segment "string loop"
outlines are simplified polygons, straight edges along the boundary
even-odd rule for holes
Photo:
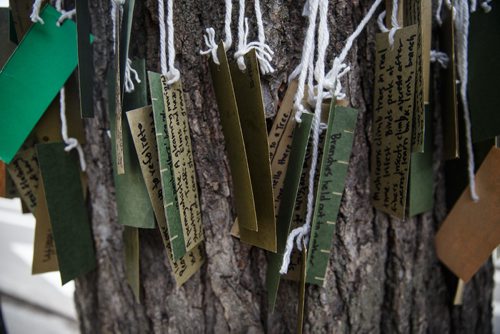
[[[215,40],[215,30],[211,27],[206,29],[206,34],[204,35],[204,39],[207,49],[205,50],[200,50],[200,54],[203,55],[211,54],[213,60],[215,64],[220,65],[220,62],[217,55],[218,45]],[[225,20],[224,24],[225,38],[223,44],[225,52],[229,50],[232,45],[231,21],[232,9],[232,0],[225,0]]]

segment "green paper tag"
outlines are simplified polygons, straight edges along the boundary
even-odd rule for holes
[[[92,237],[86,205],[84,200],[79,168],[79,160],[75,151],[65,152],[63,143],[50,143],[48,144],[40,144],[36,146],[39,165],[46,197],[47,205],[55,242],[62,284],[67,282],[93,269],[96,264]]]
[[[162,188],[163,190],[163,204],[167,219],[168,231],[172,247],[173,256],[175,260],[182,258],[186,253],[186,249],[182,224],[180,216],[178,200],[175,187],[174,177],[172,169],[172,162],[165,107],[163,96],[163,90],[161,82],[161,74],[156,73],[149,71],[148,73],[156,133],[156,137],[159,161]]]
[[[123,232],[123,236],[126,277],[127,281],[133,292],[137,303],[140,303],[140,272],[139,259],[140,255],[139,238],[139,230],[133,227],[125,226]]]
[[[218,57],[220,65],[215,64],[213,61],[209,61],[210,70],[224,136],[227,154],[229,162],[233,184],[236,210],[240,229],[243,228],[253,231],[258,231],[256,211],[250,174],[246,151],[238,111],[228,60],[222,42],[218,45]]]
[[[357,119],[357,110],[350,108],[336,106],[332,102],[321,163],[321,168],[317,190],[309,246],[307,264],[307,282],[319,285],[324,285],[326,271],[329,261],[334,231],[344,189],[354,136]]]
[[[230,67],[231,77],[237,103],[237,108],[243,135],[250,173],[258,226],[258,231],[252,231],[240,225],[240,233],[241,241],[274,252],[276,251],[276,227],[272,181],[270,158],[265,111],[260,80],[259,67],[254,49],[245,56],[246,70],[242,71],[238,68],[237,64],[233,62]]]
[[[78,65],[78,74],[81,117],[94,117],[93,102],[93,90],[94,86],[93,82],[94,78],[93,55],[92,45],[90,39],[91,28],[89,6],[88,0],[79,0],[75,2],[76,10],[77,31]]]
[[[309,139],[313,115],[305,112],[302,116],[302,122],[296,125],[294,132],[291,152],[285,179],[283,195],[279,210],[277,224],[277,253],[268,253],[268,269],[266,279],[266,285],[268,292],[268,299],[270,310],[274,310],[280,279],[280,275],[279,271],[281,266],[287,238],[292,223],[295,205],[299,188],[302,173]]]
[[[0,111],[2,119],[0,123],[0,159],[9,163],[44,112],[75,68],[77,63],[76,38],[76,30],[75,23],[67,19],[60,27],[56,26],[56,22],[60,15],[52,6],[46,6],[40,14],[45,24],[36,23],[30,29],[0,73]]]

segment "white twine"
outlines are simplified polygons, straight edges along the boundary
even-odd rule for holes
[[[245,0],[239,0],[238,38],[238,49],[233,56],[237,59],[238,68],[243,71],[246,70],[246,66],[244,56],[253,49],[256,51],[256,56],[259,62],[259,66],[263,75],[274,72],[274,69],[271,64],[273,52],[265,41],[265,36],[259,0],[255,0],[255,13],[257,18],[258,34],[258,41],[254,41],[249,43],[247,42],[248,38],[249,30],[248,20],[245,16]]]
[[[448,55],[446,53],[439,51],[435,50],[431,50],[430,53],[430,62],[435,62],[439,63],[441,67],[446,69],[448,67],[449,59]]]
[[[398,0],[393,0],[392,4],[391,23],[391,29],[388,29],[385,25],[383,21],[386,16],[386,11],[381,12],[379,16],[378,17],[377,21],[379,28],[382,32],[389,32],[388,36],[389,42],[391,46],[392,47],[394,43],[394,38],[396,31],[400,28],[398,20]]]
[[[437,8],[435,16],[436,20],[439,25],[442,25],[441,11],[442,11],[443,0],[438,0],[437,4]],[[453,5],[452,7],[451,0],[445,0],[445,3],[448,9],[449,8],[452,12],[453,17],[455,15]]]
[[[38,23],[44,24],[44,20],[39,16],[42,2],[44,0],[35,0],[33,4],[32,11],[30,18],[33,23],[40,22]]]
[[[137,83],[141,83],[138,73],[132,66],[132,62],[130,58],[127,59],[127,60],[124,77],[125,83],[124,82],[125,90],[128,94],[129,93],[133,92],[135,90],[135,86],[133,81],[132,79],[132,75]]]
[[[492,0],[485,0],[485,1],[481,3],[481,6],[484,12],[487,13],[491,12],[492,8],[492,6],[490,4]]]
[[[470,115],[467,95],[468,73],[468,46],[469,24],[469,8],[466,0],[457,1],[456,8],[455,24],[456,36],[457,69],[460,80],[460,94],[463,107],[466,139],[466,143],[468,158],[468,174],[470,190],[470,194],[473,201],[477,202],[479,197],[476,191],[474,170],[475,170],[473,149],[472,144]]]
[[[168,70],[166,74],[167,80],[167,84],[170,85],[176,82],[180,79],[180,72],[175,66],[175,59],[176,55],[175,46],[174,35],[173,12],[173,0],[167,0],[167,16],[168,34],[168,38],[167,42],[168,46]],[[164,43],[164,39],[160,42]],[[158,1],[163,2],[163,0]]]
[[[159,21],[160,43],[160,60],[161,72],[162,74],[166,74],[168,70],[167,71],[167,66],[166,39],[166,31],[164,15],[165,12],[164,7],[164,2],[163,0],[159,0],[158,3],[158,17]]]
[[[217,55],[218,45],[215,39],[215,30],[211,27],[206,29],[206,33],[204,36],[204,40],[208,50],[200,50],[200,54],[203,55],[211,54],[213,62],[220,66],[220,62]],[[224,50],[227,52],[230,48],[232,44],[231,22],[232,8],[232,0],[225,0],[225,20],[224,24],[225,38],[223,42]]]

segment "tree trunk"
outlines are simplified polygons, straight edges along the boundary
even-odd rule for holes
[[[166,260],[166,255],[158,230],[140,230],[141,303],[137,304],[125,279],[123,255],[122,227],[117,223],[111,160],[111,144],[107,134],[106,70],[112,63],[112,27],[109,15],[111,0],[91,0],[90,5],[94,43],[96,117],[86,121],[86,148],[90,193],[90,207],[98,265],[96,271],[76,280],[76,301],[82,333],[262,333],[286,333],[296,331],[297,283],[282,281],[275,314],[269,313],[265,286],[266,260],[265,251],[247,246],[230,236],[229,231],[235,216],[230,172],[206,57],[198,54],[204,46],[202,33],[206,27],[213,26],[221,40],[225,1],[175,0],[174,16],[177,59],[186,93],[192,139],[203,214],[207,261],[200,271],[181,288],[176,287]],[[350,105],[360,110],[353,152],[334,240],[325,287],[307,286],[305,332],[312,333],[411,333],[487,333],[492,331],[491,318],[492,266],[490,262],[466,285],[462,307],[454,307],[452,303],[457,281],[437,260],[433,242],[435,232],[446,214],[439,104],[435,106],[434,126],[435,140],[435,211],[404,221],[397,220],[375,210],[370,203],[369,182],[373,86],[374,38],[377,28],[373,19],[357,40],[348,58],[352,68],[345,86]],[[301,15],[303,0],[260,0],[268,41],[275,54],[273,63],[278,71],[262,79],[268,115],[271,119],[277,107],[278,97],[286,87],[287,76],[295,67],[300,59],[306,20]],[[130,52],[131,57],[145,57],[148,70],[159,70],[159,41],[157,1],[136,1]],[[329,64],[372,4],[371,0],[342,1],[332,0],[329,14],[331,43]],[[247,2],[248,15],[253,20],[252,2]],[[233,9],[233,28],[237,20],[237,3]]]

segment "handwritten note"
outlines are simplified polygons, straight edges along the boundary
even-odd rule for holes
[[[35,148],[30,148],[18,153],[7,167],[9,173],[16,187],[21,198],[33,214],[37,205],[37,197],[39,184],[40,180],[39,175],[39,169]]]
[[[161,185],[161,179],[156,138],[156,133],[152,108],[149,106],[126,112],[141,167],[142,172],[148,191],[158,225],[171,267],[178,287],[188,280],[201,266],[204,262],[203,244],[201,243],[191,251],[186,253],[183,257],[175,261],[173,256],[171,242],[169,235],[166,216],[163,206],[163,193]]]
[[[401,29],[396,32],[393,49],[389,44],[387,33],[377,34],[376,39],[375,81],[373,135],[373,144],[371,156],[371,185],[372,201],[375,207],[399,218],[404,218],[406,205],[408,178],[410,163],[413,113],[414,107],[418,35],[417,26],[413,25]]]
[[[169,88],[166,77],[162,76],[161,78],[166,116],[166,121],[168,132],[175,188],[177,196],[185,243],[186,251],[190,251],[199,243],[204,239],[202,226],[201,211],[199,202],[195,168],[192,150],[189,126],[182,85],[180,80],[175,83]]]

